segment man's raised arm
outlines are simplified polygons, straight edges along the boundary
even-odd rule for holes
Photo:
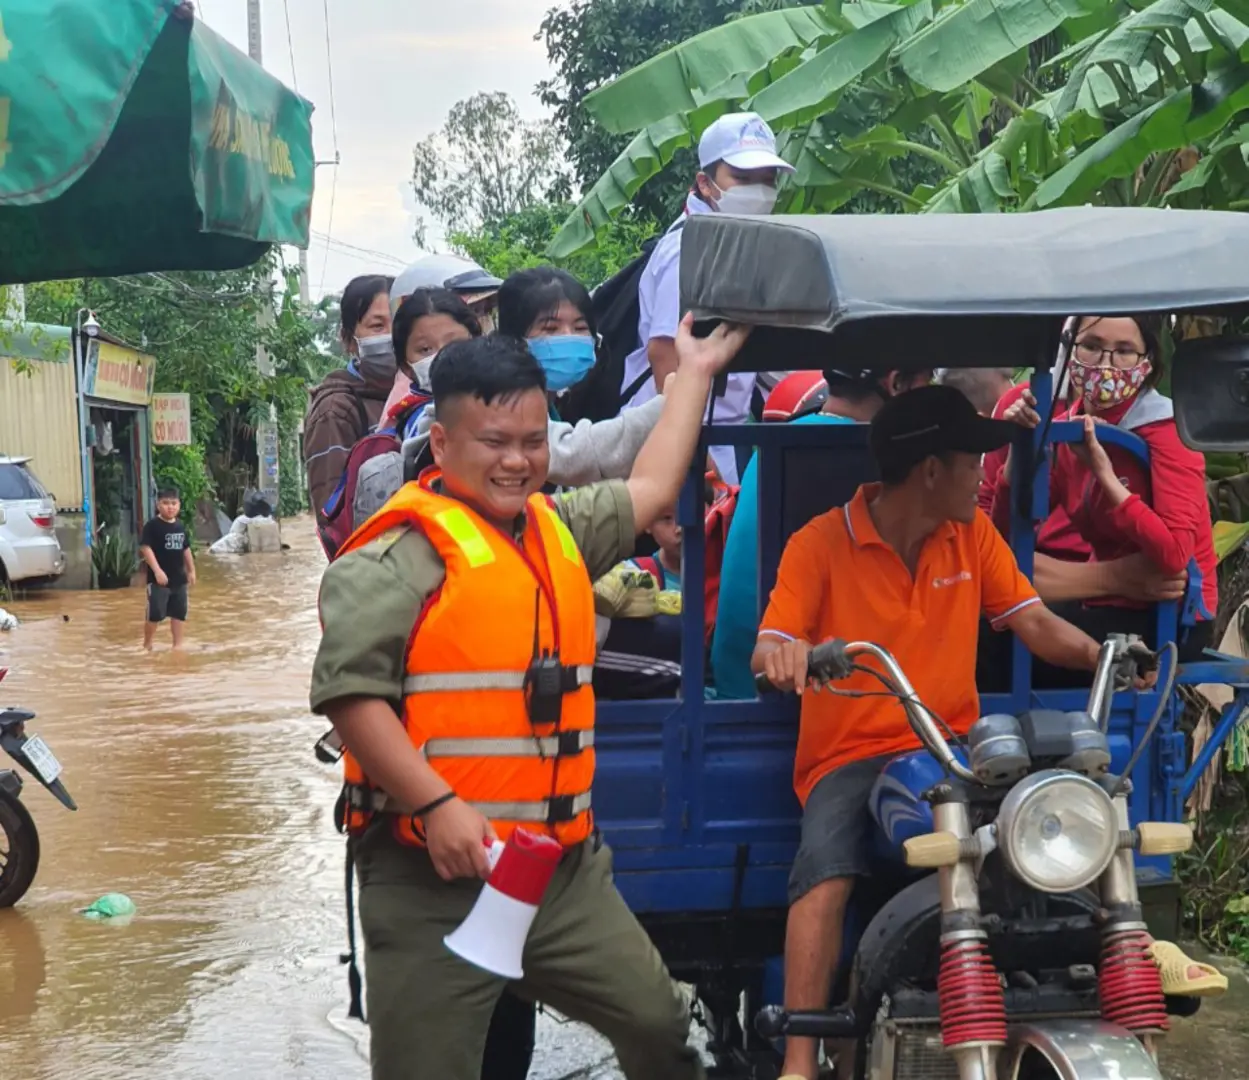
[[[665,403],[661,417],[637,457],[627,484],[633,506],[635,528],[638,533],[645,531],[678,496],[697,446],[703,418],[715,376],[725,369],[743,345],[750,332],[750,328],[722,323],[706,338],[695,338],[692,331],[693,315],[687,314],[680,324],[676,343],[680,366],[665,387]]]

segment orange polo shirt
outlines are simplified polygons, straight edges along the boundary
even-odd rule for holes
[[[898,553],[881,539],[867,507],[880,485],[862,486],[850,503],[815,518],[790,538],[780,563],[777,580],[761,624],[760,635],[818,643],[835,638],[872,641],[892,652],[923,702],[959,734],[965,734],[980,714],[974,674],[980,613],[998,624],[1040,599],[1017,565],[1009,546],[981,510],[970,524],[946,522],[924,542],[913,578]],[[794,784],[803,805],[817,782],[831,771],[857,760],[919,748],[900,704],[882,696],[851,698],[809,691],[803,694]],[[858,673],[835,685],[838,689],[878,692],[884,688],[869,675]]]

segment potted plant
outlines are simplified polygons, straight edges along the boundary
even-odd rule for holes
[[[132,538],[121,533],[100,531],[92,550],[92,560],[99,589],[115,589],[129,587],[132,578],[139,567],[137,548]]]

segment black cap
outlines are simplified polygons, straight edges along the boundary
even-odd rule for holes
[[[982,417],[967,397],[953,386],[930,385],[914,389],[888,399],[872,421],[870,429],[870,447],[882,477],[903,478],[914,467],[930,456],[956,452],[984,454],[1008,445],[1017,428],[1010,422]]]

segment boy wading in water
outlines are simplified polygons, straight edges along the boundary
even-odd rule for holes
[[[158,493],[156,517],[148,521],[142,531],[139,553],[147,568],[147,607],[144,631],[144,648],[151,651],[157,625],[168,617],[171,621],[173,647],[179,649],[183,645],[184,627],[188,610],[188,586],[196,583],[195,566],[186,531],[178,516],[180,512],[180,495],[176,489],[163,489]]]

